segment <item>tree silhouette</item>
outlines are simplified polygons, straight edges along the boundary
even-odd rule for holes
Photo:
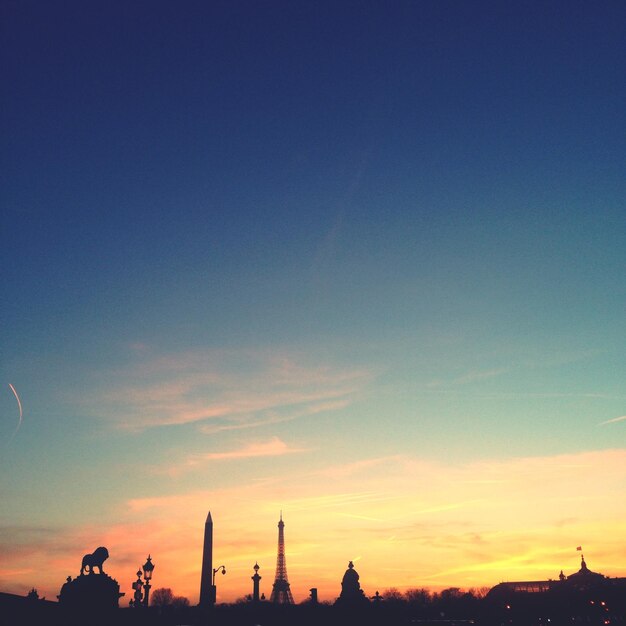
[[[175,596],[171,588],[159,588],[154,590],[151,601],[152,606],[163,608],[170,607],[173,609],[179,609],[188,607],[190,604],[189,600],[185,597],[181,596]]]
[[[190,606],[190,602],[189,602],[188,598],[181,596],[174,596],[172,600],[172,607],[176,609],[185,608]]]
[[[383,599],[386,603],[393,604],[400,604],[405,602],[405,599],[402,593],[395,587],[391,587],[383,591],[382,595]]]
[[[431,602],[432,598],[431,594],[429,590],[425,588],[416,588],[414,589],[410,589],[405,592],[405,597],[407,602],[412,605],[420,607],[428,606]]]
[[[153,591],[151,601],[152,606],[163,607],[171,605],[173,602],[174,596],[171,588],[158,588]]]
[[[252,594],[247,594],[241,597],[240,597],[235,600],[235,604],[239,605],[244,604],[250,603],[254,600]]]

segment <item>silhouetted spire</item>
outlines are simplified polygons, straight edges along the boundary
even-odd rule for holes
[[[202,606],[209,606],[215,603],[215,596],[212,581],[212,559],[213,537],[213,523],[211,513],[209,510],[205,524],[203,551],[201,581],[199,604]]]
[[[284,523],[282,519],[282,512],[281,510],[278,526],[279,531],[278,540],[278,550],[276,574],[271,596],[270,601],[279,604],[293,604],[294,602],[291,592],[288,580],[286,566],[284,536]]]

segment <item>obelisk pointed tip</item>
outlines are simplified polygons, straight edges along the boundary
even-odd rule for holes
[[[211,513],[209,510],[207,518],[205,523],[208,524],[212,524],[213,520],[212,519]]]

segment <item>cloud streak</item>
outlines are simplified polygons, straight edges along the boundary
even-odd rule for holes
[[[225,461],[246,459],[262,457],[274,457],[305,452],[306,448],[292,448],[279,438],[275,437],[265,442],[252,443],[238,449],[221,452],[213,452],[191,456],[185,463],[186,468],[190,468],[205,464],[214,461]]]
[[[150,357],[141,351],[139,363],[122,371],[98,372],[99,389],[84,391],[82,403],[84,410],[93,413],[96,406],[98,414],[121,428],[140,431],[148,428],[197,424],[201,431],[208,434],[229,430],[238,430],[287,421],[347,407],[359,397],[373,374],[366,369],[337,367],[321,363],[309,363],[297,354],[278,351],[200,351],[167,356]],[[73,390],[72,399],[80,398],[80,394]]]
[[[617,418],[610,419],[601,423],[600,425],[602,426],[610,424],[619,422],[624,421],[626,420],[626,414],[625,416],[615,417]]]
[[[183,487],[181,481],[170,484],[170,494],[135,498],[116,508],[113,518],[88,525],[60,528],[0,529],[12,542],[0,543],[3,560],[0,582],[5,590],[27,591],[32,583],[29,570],[33,561],[50,563],[37,586],[41,593],[53,598],[68,573],[77,570],[82,554],[100,544],[109,547],[108,571],[121,582],[122,590],[130,598],[129,576],[149,551],[158,563],[159,584],[197,601],[203,526],[207,510],[211,509],[219,538],[215,556],[228,562],[230,575],[220,582],[219,601],[231,601],[248,592],[252,565],[257,559],[270,582],[276,554],[276,527],[279,511],[283,510],[292,591],[297,599],[306,597],[309,587],[317,586],[323,599],[334,600],[340,591],[340,581],[348,559],[360,554],[359,572],[366,594],[392,585],[403,589],[428,585],[435,589],[453,585],[464,587],[491,585],[506,579],[542,579],[578,569],[578,556],[573,548],[584,540],[590,568],[610,576],[625,576],[626,549],[622,542],[626,505],[622,495],[626,471],[626,450],[613,449],[547,456],[455,463],[398,455],[363,459],[322,469],[301,468],[264,481],[243,480],[229,486],[207,489]],[[279,439],[270,439],[216,453],[202,463],[227,462],[290,453],[296,449]]]

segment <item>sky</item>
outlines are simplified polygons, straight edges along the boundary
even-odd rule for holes
[[[0,591],[24,594],[32,587],[53,600],[68,575],[78,575],[82,556],[103,544],[111,553],[104,567],[130,599],[134,573],[150,553],[155,565],[153,585],[198,600],[204,523],[210,509],[214,522],[214,564],[227,566],[218,583],[218,602],[231,602],[252,591],[253,564],[260,563],[261,590],[269,597],[275,573],[279,511],[285,521],[287,571],[296,602],[317,586],[321,600],[334,601],[349,560],[353,560],[367,595],[390,588],[490,587],[504,580],[542,580],[578,570],[581,545],[590,570],[626,577],[626,219],[626,5],[620,1],[469,2],[441,0],[137,2],[4,0],[0,7],[1,148],[0,321]]]

